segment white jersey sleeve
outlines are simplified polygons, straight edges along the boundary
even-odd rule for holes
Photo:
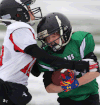
[[[20,28],[16,30],[12,33],[13,36],[13,40],[16,45],[21,49],[24,50],[27,46],[35,44],[37,44],[37,41],[35,39],[34,33],[32,33],[32,31],[30,29],[26,28]]]

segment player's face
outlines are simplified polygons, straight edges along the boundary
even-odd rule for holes
[[[57,33],[55,33],[51,35],[46,38],[46,43],[50,43],[50,47],[52,47],[52,45],[56,44],[54,43],[59,44],[59,39],[60,35]]]
[[[30,10],[28,12],[32,21],[33,20],[35,19],[34,15],[35,14],[31,11],[30,6],[28,6],[28,10]]]

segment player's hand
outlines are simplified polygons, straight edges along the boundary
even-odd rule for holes
[[[94,72],[98,71],[99,66],[98,63],[99,62],[96,62],[92,59],[81,59],[84,61],[89,61],[89,72]]]
[[[62,72],[61,77],[62,75],[62,82],[61,80],[60,85],[65,92],[67,92],[78,87],[79,85],[79,84],[78,80],[75,79],[75,75],[73,79],[73,77],[65,76]]]
[[[72,70],[68,69],[67,70],[67,71],[69,75],[69,77],[74,78],[75,78],[74,72]]]
[[[75,78],[74,71],[73,71],[69,69],[62,69],[61,72],[61,76],[64,81],[66,78],[66,77],[63,72],[63,71],[67,72],[68,76],[72,78]]]

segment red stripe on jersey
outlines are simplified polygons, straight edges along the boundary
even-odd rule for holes
[[[17,51],[20,52],[24,53],[24,51],[17,46],[14,42],[13,39],[13,35],[11,33],[9,39],[10,39],[14,46],[14,49],[17,53]]]
[[[32,66],[35,64],[36,60],[35,61],[30,67],[26,75],[29,77],[29,75],[31,71]],[[34,58],[33,59],[34,61]]]
[[[31,29],[29,29],[32,33],[33,35],[33,37],[35,40],[35,36]]]
[[[30,64],[31,63],[27,64],[23,69],[20,70],[24,73],[26,73],[27,70]]]
[[[33,58],[33,60],[29,63],[23,69],[20,70],[29,77],[29,74],[30,74],[32,66],[35,64],[36,60],[34,61],[35,58]],[[31,62],[33,62],[34,61],[34,63],[31,64]],[[30,66],[30,64],[32,65]],[[30,67],[29,66],[30,66]]]
[[[2,47],[0,59],[0,66],[2,66],[2,62],[4,53],[4,46],[2,44]]]

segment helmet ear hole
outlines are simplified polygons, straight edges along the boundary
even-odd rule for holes
[[[21,17],[21,15],[20,14],[16,14],[16,17]]]
[[[70,36],[71,30],[67,29],[69,30],[65,31],[63,36],[66,43],[68,41]]]
[[[15,16],[15,18],[12,18],[17,21],[21,20],[21,18],[22,18],[20,14],[17,13]]]

